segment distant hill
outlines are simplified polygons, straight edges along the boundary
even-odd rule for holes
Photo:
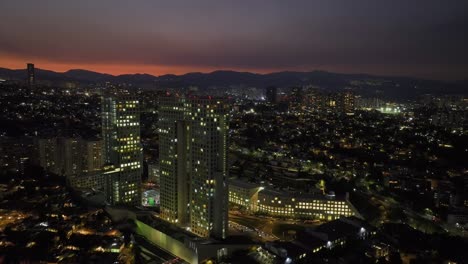
[[[78,69],[73,69],[63,73],[63,75],[70,79],[87,82],[105,82],[114,78],[114,76],[109,74],[104,74],[96,72],[86,70]]]
[[[157,77],[147,74],[127,74],[115,76],[113,75],[100,73],[81,69],[72,69],[62,73],[46,70],[36,68],[35,71],[37,80],[41,81],[62,82],[98,83],[110,82],[123,83],[134,83],[138,84],[145,83],[152,83],[156,81]],[[13,69],[0,68],[0,78],[11,80],[25,80],[27,75],[27,70],[25,69],[11,70]]]
[[[202,88],[213,87],[237,87],[241,88],[250,87],[264,88],[268,86],[289,87],[307,85],[312,85],[331,90],[339,90],[345,88],[351,88],[362,94],[380,94],[391,97],[405,98],[426,93],[445,94],[468,94],[468,80],[451,82],[402,77],[377,76],[365,74],[349,74],[335,73],[323,71],[297,72],[288,71],[265,74],[219,70],[209,73],[201,73],[197,72],[180,75],[166,74],[168,75],[155,76],[148,74],[125,74],[117,76],[79,69],[74,69],[62,73],[40,69],[36,69],[36,79],[57,82],[101,83],[105,82],[120,83],[127,83],[148,88],[173,88],[195,86]],[[26,69],[15,70],[0,68],[0,79],[26,80]]]

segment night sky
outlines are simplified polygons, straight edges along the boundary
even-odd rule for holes
[[[196,71],[206,72],[218,69],[229,69],[264,73],[285,70],[323,70],[339,72],[414,76],[435,79],[468,79],[468,0],[261,0],[214,1],[186,0],[157,1],[103,0],[56,1],[38,0],[1,0],[0,5],[0,67],[15,68],[24,68],[26,62],[33,62],[39,68],[63,71],[74,68],[81,68],[114,74],[128,73],[175,74]]]

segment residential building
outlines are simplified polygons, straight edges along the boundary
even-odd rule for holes
[[[226,104],[221,100],[210,98],[161,97],[159,111],[160,118],[159,123],[161,191],[161,216],[167,221],[188,227],[192,232],[202,237],[212,236],[219,238],[225,238],[227,234],[228,217],[227,168],[227,132],[228,128]]]

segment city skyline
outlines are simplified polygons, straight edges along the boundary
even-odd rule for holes
[[[58,71],[80,68],[113,74],[134,73],[147,73],[158,75],[170,73],[205,72],[221,69],[264,73],[287,70],[298,71],[322,70],[349,73],[362,73],[406,76],[448,80],[465,79],[468,66],[466,49],[467,39],[464,33],[467,23],[463,10],[468,7],[466,1],[445,2],[436,0],[426,1],[423,9],[418,3],[399,1],[376,3],[367,0],[350,3],[341,1],[325,2],[296,1],[292,4],[273,1],[256,1],[248,5],[207,1],[196,3],[185,3],[179,2],[163,3],[137,2],[129,8],[121,1],[95,3],[88,5],[84,2],[67,4],[51,0],[48,4],[22,1],[4,2],[0,5],[5,12],[4,22],[0,29],[0,33],[4,36],[0,44],[0,66],[10,68],[22,68],[25,62],[32,62],[45,68]],[[107,12],[96,12],[102,6]]]
[[[84,263],[96,258],[102,263],[113,263],[124,258],[135,264],[140,259],[179,263],[291,263],[304,264],[343,259],[350,263],[402,263],[408,253],[418,253],[417,259],[461,263],[466,257],[468,218],[468,177],[465,163],[468,148],[466,138],[468,100],[463,89],[457,94],[428,89],[434,82],[421,82],[411,85],[359,76],[287,74],[303,81],[303,85],[290,85],[276,77],[268,87],[263,77],[244,88],[230,85],[230,78],[219,78],[220,87],[203,89],[192,86],[142,88],[133,78],[107,78],[93,74],[95,82],[83,81],[81,71],[73,72],[79,81],[71,82],[43,80],[44,72],[38,70],[36,84],[31,88],[26,68],[15,73],[20,79],[0,80],[2,126],[0,132],[0,187],[5,198],[0,209],[0,232],[4,238],[0,253],[7,263],[18,260]],[[392,97],[388,92],[397,90],[411,93],[406,99]],[[246,74],[220,73],[245,81]],[[321,84],[318,79],[300,76],[322,76],[329,81]],[[431,250],[433,243],[440,243],[435,254]],[[330,82],[335,84],[335,89],[327,89]]]
[[[383,1],[367,0],[308,0],[196,1],[106,0],[58,1],[7,0],[1,2],[0,45],[0,238],[0,263],[256,264],[365,263],[393,264],[422,263],[465,263],[468,258],[468,85],[468,0]]]

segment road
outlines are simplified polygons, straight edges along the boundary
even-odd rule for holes
[[[7,225],[18,223],[22,221],[26,218],[30,216],[32,216],[28,213],[24,213],[19,211],[11,210],[6,210],[0,209],[0,233]]]
[[[271,217],[262,217],[245,214],[241,214],[233,212],[229,212],[229,219],[231,223],[230,227],[236,230],[241,230],[241,232],[246,232],[252,236],[252,238],[257,239],[264,242],[278,240],[280,239],[284,240],[288,240],[293,238],[293,234],[298,230],[317,226],[320,223],[308,224],[304,224],[299,221],[291,221],[278,219]]]
[[[273,234],[273,222],[267,219],[264,219],[257,217],[246,215],[242,215],[230,214],[229,219],[230,227],[238,231],[243,232],[249,235],[254,239],[257,239],[264,242],[277,240],[280,239]]]

